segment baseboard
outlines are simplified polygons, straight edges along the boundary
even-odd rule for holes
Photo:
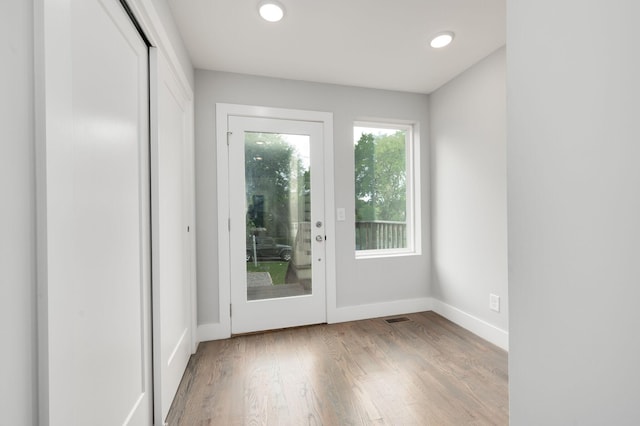
[[[436,299],[431,299],[432,307],[433,311],[495,345],[507,351],[509,350],[509,336],[508,332],[497,327],[485,321],[454,307]]]
[[[372,304],[348,306],[335,308],[329,311],[327,321],[329,323],[335,323],[360,320],[388,316],[428,311],[432,310],[432,298],[418,298],[416,299],[411,299]]]
[[[205,324],[198,325],[197,330],[197,339],[198,343],[206,341],[217,340],[228,338],[230,337],[230,332],[228,324],[216,323],[209,323]]]
[[[375,304],[361,305],[337,308],[329,312],[327,322],[330,323],[336,323],[366,319],[417,312],[430,311],[432,298],[421,298],[419,299],[414,299],[395,301]],[[197,330],[197,342],[225,339],[230,337],[229,324],[215,323],[199,324]]]
[[[436,299],[428,298],[411,299],[370,304],[335,308],[328,313],[327,323],[336,323],[353,321],[418,312],[433,311],[484,339],[507,351],[509,347],[509,336],[508,332],[461,310]],[[197,328],[197,341],[200,342],[230,338],[229,324],[214,323],[200,324]]]

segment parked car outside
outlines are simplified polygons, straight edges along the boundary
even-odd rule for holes
[[[259,237],[255,237],[256,241],[255,253],[258,260],[269,260],[278,259],[286,261],[290,261],[291,259],[292,247],[288,245],[274,243],[276,241],[271,237]],[[254,255],[253,238],[248,238],[246,246],[246,261],[248,262],[254,259]]]

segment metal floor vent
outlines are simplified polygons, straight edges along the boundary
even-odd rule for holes
[[[394,318],[386,319],[385,321],[390,324],[393,323],[401,322],[410,321],[409,318],[405,317],[398,317]]]

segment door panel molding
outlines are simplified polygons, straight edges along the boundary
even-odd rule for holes
[[[218,259],[219,263],[218,284],[218,303],[219,322],[216,326],[216,337],[221,338],[231,337],[231,322],[230,317],[231,293],[230,288],[231,272],[229,218],[230,218],[229,167],[228,136],[227,132],[229,116],[234,116],[317,122],[322,124],[325,188],[324,205],[325,233],[327,237],[325,249],[326,296],[327,318],[335,309],[336,294],[335,289],[335,220],[334,216],[335,206],[334,198],[333,149],[333,113],[323,112],[265,107],[233,104],[217,103],[216,108],[217,170],[218,212]]]
[[[152,419],[150,272],[149,91],[148,49],[120,3],[114,0],[93,0],[89,1],[36,2],[36,39],[37,123],[38,285],[40,408],[40,424],[116,424],[149,425]]]

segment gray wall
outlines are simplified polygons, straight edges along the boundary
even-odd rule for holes
[[[508,91],[508,190],[510,333],[509,387],[512,425],[637,425],[640,417],[640,56],[638,52],[640,3],[626,0],[592,1],[572,0],[508,1],[507,87]]]
[[[1,139],[0,144],[0,194],[2,205],[0,209],[0,340],[2,344],[0,355],[0,425],[35,425],[37,421],[36,351],[35,242],[35,189],[33,71],[33,2],[21,0],[3,0],[0,4],[1,59],[0,80],[2,99],[0,114]]]
[[[413,120],[422,124],[421,164],[429,165],[428,132],[427,121],[428,117],[427,96],[423,95],[276,79],[210,71],[196,70],[195,136],[196,140],[196,187],[198,238],[198,323],[218,323],[217,229],[215,110],[215,103],[230,103],[333,112],[334,116],[334,160],[336,191],[335,196],[336,207],[346,207],[347,221],[336,222],[337,232],[337,303],[339,307],[427,297],[429,293],[430,258],[429,235],[429,172],[423,167],[422,180],[422,200],[423,248],[421,256],[415,256],[355,261],[354,250],[354,232],[353,135],[352,126],[354,120],[366,118]]]
[[[501,48],[430,95],[432,202],[433,297],[504,330],[508,330],[507,248],[506,113],[506,49]],[[489,309],[489,293],[500,295],[501,311],[497,313]]]

